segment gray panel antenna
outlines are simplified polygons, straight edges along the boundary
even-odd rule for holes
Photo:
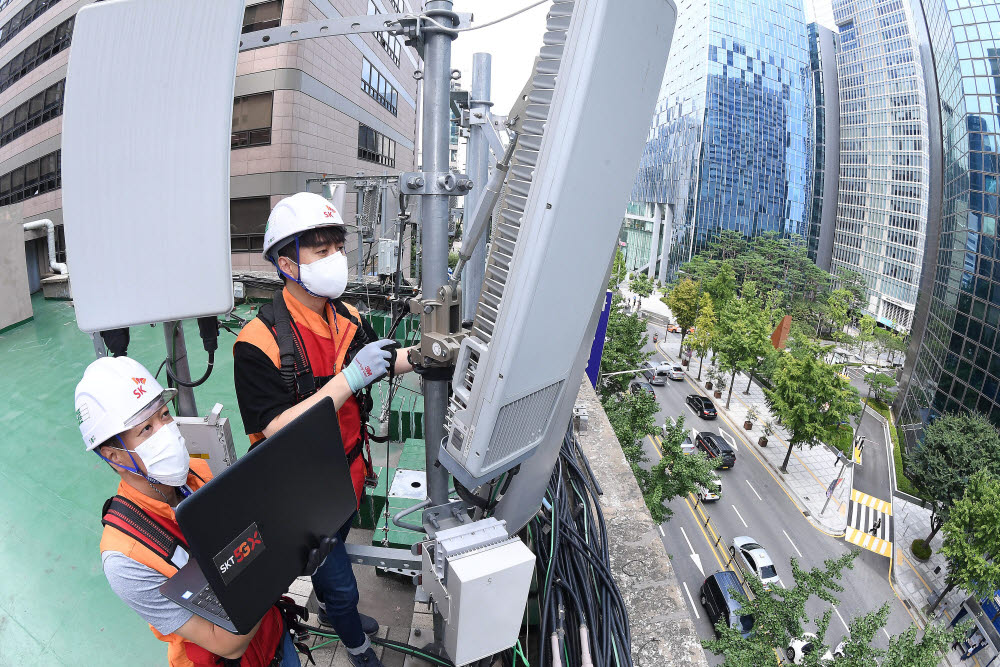
[[[677,13],[672,0],[637,0],[626,4],[609,0],[555,0],[547,18],[547,30],[526,98],[518,103],[520,133],[499,218],[495,219],[484,283],[470,335],[460,345],[440,460],[459,482],[471,490],[527,459],[542,443],[562,439],[579,383],[579,352],[589,332],[596,296],[604,290],[608,265],[661,82]]]

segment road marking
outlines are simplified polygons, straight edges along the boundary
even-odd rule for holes
[[[786,585],[783,582],[779,577],[779,583],[782,587],[783,588],[787,589]]]
[[[786,532],[782,530],[783,533],[793,547],[800,558],[803,557],[801,553],[797,547]]]
[[[733,508],[737,515],[740,519],[744,526],[744,527],[748,528],[747,524],[739,512],[735,505],[732,505]]]
[[[665,536],[662,525],[660,526],[659,527],[659,531],[661,535],[661,537],[665,537]]]
[[[695,551],[683,527],[679,527],[685,540],[688,546],[691,553],[695,553]]]
[[[703,526],[690,502],[685,497],[685,503],[688,507],[700,530],[709,546],[711,552],[719,565],[720,569],[725,570],[726,568],[716,549],[714,548],[712,540],[710,539],[705,531]]]
[[[682,582],[685,590],[697,619],[700,619],[700,615],[694,602],[687,585],[686,582]]]
[[[719,432],[723,439],[727,441],[733,449],[734,451],[738,453],[738,448],[735,437],[728,433],[724,430],[720,428]]]
[[[835,605],[834,607],[833,605],[833,610],[834,610],[837,616],[841,621],[845,628],[849,631],[850,629],[848,625]]]
[[[884,627],[881,629],[886,636],[888,640],[889,638],[891,641],[891,637]]]
[[[746,482],[751,489],[761,502],[763,500],[759,493],[757,492],[748,479],[745,479]]]

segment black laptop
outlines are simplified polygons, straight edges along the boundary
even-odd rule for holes
[[[177,506],[176,517],[189,548],[190,561],[158,588],[165,597],[230,632],[245,634],[255,625],[303,571],[311,548],[323,537],[335,534],[358,507],[332,399],[325,398],[266,440]]]

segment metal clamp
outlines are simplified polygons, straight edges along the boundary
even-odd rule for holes
[[[450,172],[407,172],[399,176],[402,193],[409,195],[438,195],[459,196],[465,194],[474,187],[474,183],[466,175],[449,171]]]
[[[445,285],[440,288],[435,298],[425,298],[422,294],[409,302],[410,312],[420,316],[422,336],[418,350],[420,365],[427,367],[445,367],[455,363],[462,341],[467,335],[467,331],[460,328],[462,295],[461,287],[457,285]],[[458,323],[458,329],[453,328]]]

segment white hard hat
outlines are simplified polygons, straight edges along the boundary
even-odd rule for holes
[[[140,363],[129,357],[101,357],[89,365],[75,390],[75,410],[80,429],[87,451],[97,448],[113,437],[144,421],[173,396],[176,390],[163,388],[152,374]]]
[[[311,229],[332,226],[346,227],[345,223],[340,213],[332,203],[316,193],[301,192],[280,200],[269,215],[264,239],[263,256],[265,260],[273,261],[271,250],[282,248],[289,239]]]

